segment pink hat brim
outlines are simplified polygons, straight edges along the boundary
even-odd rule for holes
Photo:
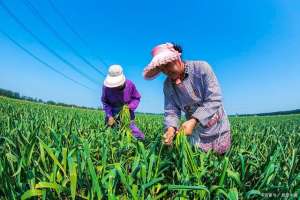
[[[161,71],[158,68],[158,66],[160,66],[176,60],[179,60],[181,54],[177,52],[169,51],[158,54],[152,58],[154,59],[151,60],[151,61],[144,69],[143,75],[145,79],[150,80],[154,79],[158,76]]]

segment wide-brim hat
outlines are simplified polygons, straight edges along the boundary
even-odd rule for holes
[[[156,78],[159,74],[160,73],[160,69],[157,67],[168,63],[173,61],[181,59],[181,53],[175,50],[173,44],[169,43],[164,43],[166,44],[161,44],[157,46],[154,48],[153,49],[151,53],[153,57],[151,61],[144,69],[143,75],[145,79],[152,79]]]
[[[123,70],[121,66],[119,65],[112,65],[109,67],[108,74],[104,81],[104,86],[110,88],[118,87],[124,84],[126,80],[125,74],[124,76],[123,71]]]

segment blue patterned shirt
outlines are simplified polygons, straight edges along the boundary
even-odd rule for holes
[[[185,77],[181,84],[178,85],[174,84],[168,77],[164,83],[164,89],[165,103],[164,107],[165,111],[165,128],[174,127],[178,129],[180,124],[181,112],[184,112],[187,119],[196,118],[199,122],[193,133],[189,139],[196,145],[200,142],[200,138],[203,140],[211,138],[215,138],[221,134],[230,131],[230,127],[228,119],[223,106],[221,90],[217,79],[209,64],[204,61],[185,61]]]

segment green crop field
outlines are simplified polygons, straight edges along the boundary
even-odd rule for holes
[[[143,199],[288,199],[300,199],[300,115],[277,116],[267,117],[230,117],[232,132],[232,146],[230,151],[223,156],[218,156],[211,152],[205,153],[191,147],[183,134],[178,135],[172,147],[164,146],[161,142],[161,137],[163,132],[162,115],[138,115],[136,120],[138,125],[145,134],[146,138],[145,142],[139,142],[132,138],[125,126],[121,129],[111,129],[105,127],[102,112],[94,110],[87,110],[45,105],[16,100],[0,97],[0,199]]]

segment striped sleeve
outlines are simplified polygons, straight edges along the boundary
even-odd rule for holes
[[[165,84],[164,85],[164,99],[165,97],[164,104],[164,121],[165,129],[169,128],[170,127],[174,127],[175,129],[179,129],[179,124],[181,116],[181,111],[179,107],[175,103],[173,95],[170,94],[170,89],[172,89]]]
[[[200,62],[202,63],[198,63],[201,65],[204,88],[205,88],[204,93],[204,99],[203,104],[196,109],[192,116],[198,120],[202,126],[207,126],[208,123],[210,119],[218,110],[222,104],[222,99],[221,90],[218,82],[216,77],[209,64],[205,62]],[[195,83],[198,84],[202,84],[200,83]]]

